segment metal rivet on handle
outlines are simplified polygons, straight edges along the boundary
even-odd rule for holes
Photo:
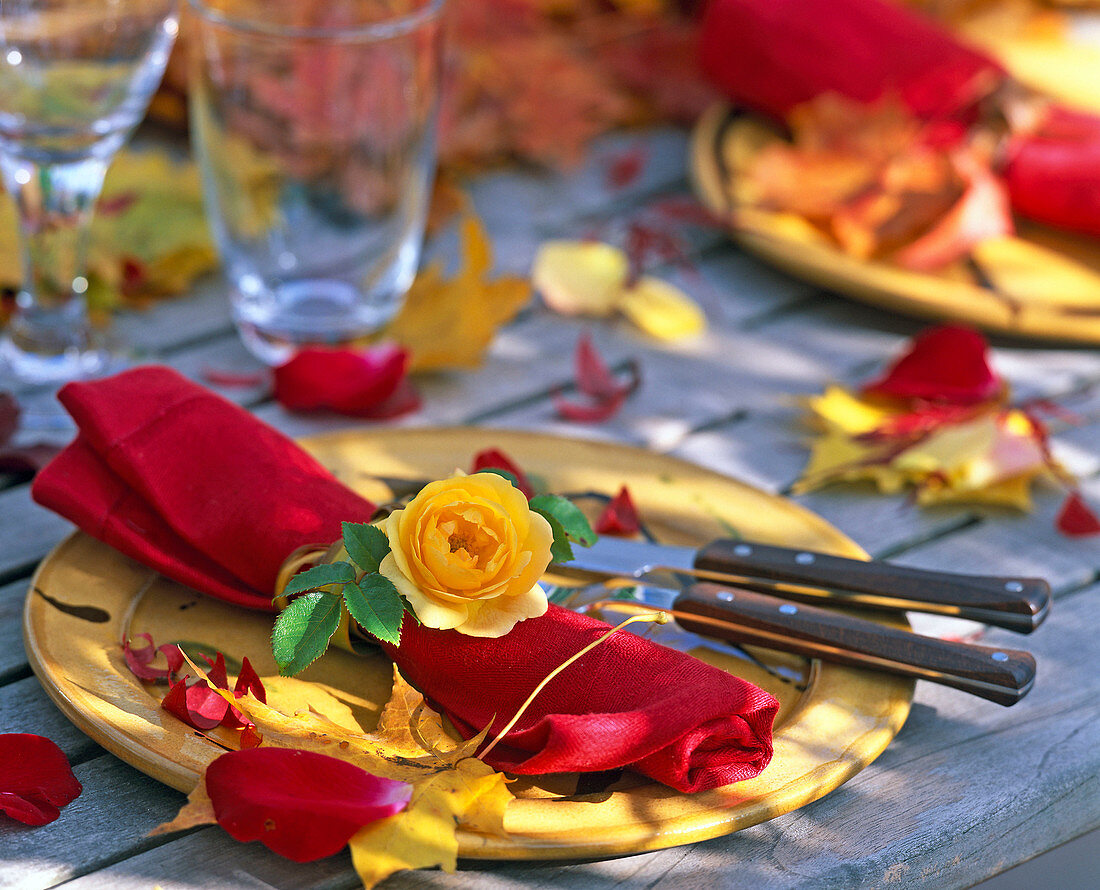
[[[1019,593],[1023,591],[1024,587],[1022,583],[1018,581],[1010,581],[1005,584],[1005,590],[1014,593]]]
[[[716,595],[716,599],[726,602],[730,602],[734,600],[735,596],[732,592],[723,590],[724,591],[719,591]]]
[[[998,651],[999,652],[994,652],[991,656],[992,660],[999,662],[1005,662],[1009,660],[1009,657],[1006,653]]]
[[[752,547],[746,544],[739,544],[735,546],[733,551],[736,556],[745,557],[752,555]]]
[[[799,610],[797,606],[787,603],[779,606],[778,611],[783,614],[790,615],[797,614]]]
[[[795,562],[802,565],[808,565],[814,563],[815,559],[814,553],[802,552],[795,555]]]

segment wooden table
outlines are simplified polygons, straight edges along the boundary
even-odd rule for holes
[[[1071,540],[1058,535],[1051,522],[1064,493],[1042,489],[1033,514],[914,508],[902,498],[836,488],[798,498],[878,556],[911,565],[979,572],[1046,576],[1058,597],[1050,620],[1030,639],[992,631],[990,643],[1030,648],[1040,663],[1037,686],[1023,702],[1009,710],[931,684],[919,684],[908,723],[880,759],[841,788],[810,806],[731,836],[680,848],[593,863],[463,863],[458,873],[421,872],[396,875],[384,887],[511,888],[708,887],[966,887],[1100,827],[1100,634],[1100,539]],[[789,489],[806,457],[791,396],[817,392],[832,381],[855,383],[880,366],[923,324],[860,306],[768,270],[711,229],[686,229],[691,269],[670,265],[659,272],[696,296],[708,313],[712,329],[700,343],[660,347],[624,324],[579,322],[533,307],[499,335],[482,369],[421,378],[424,408],[401,424],[479,424],[602,437],[684,457],[777,493]],[[67,722],[42,691],[23,654],[20,618],[29,577],[39,560],[71,529],[65,521],[31,503],[28,486],[8,479],[0,500],[0,732],[35,732],[52,738],[66,751],[85,790],[54,824],[35,830],[0,821],[0,887],[33,890],[64,884],[70,890],[164,888],[319,890],[358,886],[345,854],[303,867],[279,858],[257,845],[238,845],[215,826],[176,836],[148,838],[149,829],[173,816],[184,798],[106,753]],[[494,238],[498,268],[525,274],[537,246],[544,238],[602,233],[620,239],[631,222],[652,223],[662,200],[685,195],[686,134],[664,130],[605,138],[585,166],[567,177],[500,171],[471,182],[471,195]],[[1058,455],[1083,478],[1084,492],[1100,503],[1100,350],[995,341],[997,369],[1010,380],[1017,398],[1051,398],[1079,416],[1079,424],[1055,423]],[[121,331],[149,355],[204,382],[204,369],[255,371],[232,326],[220,284],[211,281],[189,296],[119,320]],[[556,420],[549,395],[570,378],[573,347],[586,329],[610,362],[639,359],[645,383],[615,419],[585,427]],[[291,416],[258,387],[222,391],[274,425],[296,436],[354,424],[345,418]],[[608,188],[607,171],[616,158],[637,148],[648,158],[642,176],[625,188]],[[432,249],[445,257],[456,254],[454,233],[442,235]],[[20,393],[30,412],[52,394]],[[1046,867],[1036,886],[1063,886]]]

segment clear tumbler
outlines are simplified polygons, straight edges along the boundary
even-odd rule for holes
[[[276,365],[306,345],[344,346],[364,341],[396,315],[417,270],[435,164],[435,136],[440,74],[442,0],[189,0],[190,103],[193,144],[203,175],[208,216],[228,280],[234,318],[246,346],[264,361]]]

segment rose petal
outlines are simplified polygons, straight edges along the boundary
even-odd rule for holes
[[[517,486],[528,500],[533,496],[534,490],[528,478],[522,469],[504,453],[497,448],[483,450],[474,456],[471,472],[476,473],[488,469],[499,469],[504,470],[514,476],[517,481]]]
[[[218,822],[236,841],[259,841],[278,854],[298,862],[313,861],[337,853],[360,828],[372,822],[400,812],[411,798],[412,786],[403,782],[377,777],[352,764],[317,753],[293,749],[256,747],[222,755],[208,767],[204,781]]]
[[[161,703],[161,707],[188,725],[201,730],[209,730],[220,724],[225,717],[229,707],[228,703],[202,680],[189,686],[186,676],[171,685],[168,693]]]
[[[21,410],[17,401],[9,392],[0,392],[0,446],[5,445],[18,429]]]
[[[614,376],[593,345],[588,335],[584,334],[579,338],[575,356],[576,386],[580,392],[590,397],[590,403],[573,402],[556,395],[554,399],[555,410],[562,418],[579,422],[599,422],[610,418],[621,408],[627,397],[637,389],[641,382],[640,369],[636,362],[631,362],[627,370],[629,376],[622,383]]]
[[[958,404],[974,404],[994,398],[1003,390],[1003,383],[992,370],[987,360],[987,342],[979,332],[960,326],[940,326],[922,331],[913,341],[909,350],[890,367],[884,376],[864,387],[863,394]]]
[[[0,735],[0,811],[25,824],[38,826],[47,824],[58,818],[60,809],[80,795],[83,788],[74,775],[64,754],[58,746],[47,738],[32,734],[11,733]]]
[[[224,655],[220,651],[216,653],[216,659],[212,659],[204,655],[203,657],[211,668],[207,671],[207,677],[208,681],[218,688],[228,690],[228,678]]]
[[[315,349],[304,349],[287,362],[274,369],[275,398],[286,408],[300,411],[327,409],[354,416],[367,417],[392,417],[419,407],[419,399],[409,385],[404,385],[409,358],[408,352],[398,347],[387,345],[364,351]]]
[[[246,655],[242,660],[242,667],[234,686],[234,696],[240,697],[246,694],[251,694],[261,702],[266,703],[266,691],[260,678]]]
[[[1062,534],[1072,537],[1082,537],[1100,534],[1100,519],[1084,500],[1079,492],[1073,490],[1064,503],[1057,516],[1055,522],[1056,527]]]
[[[610,502],[606,506],[598,518],[594,527],[598,534],[629,536],[639,532],[641,525],[637,510],[630,495],[628,488],[624,485]]]

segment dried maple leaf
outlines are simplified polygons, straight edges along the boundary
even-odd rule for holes
[[[423,696],[405,682],[395,667],[393,691],[374,732],[367,733],[336,722],[312,709],[288,715],[248,695],[232,700],[264,735],[260,751],[277,748],[329,757],[358,767],[377,778],[412,784],[411,799],[404,809],[359,829],[349,840],[354,864],[366,889],[399,870],[438,866],[451,871],[457,866],[457,829],[504,835],[503,814],[512,798],[505,777],[472,756],[485,737],[483,733],[461,744],[446,734],[440,717],[425,704]],[[154,831],[162,833],[218,821],[208,772],[175,819]],[[267,815],[278,826],[281,816],[275,802],[266,801]],[[328,847],[348,839],[342,827],[335,837],[327,837]],[[318,850],[327,840],[315,837],[306,852]],[[325,706],[328,697],[307,692],[306,696]],[[232,694],[222,691],[228,702]]]
[[[385,335],[410,351],[410,371],[437,370],[447,368],[472,368],[479,365],[498,328],[512,318],[530,299],[530,284],[521,278],[506,275],[491,279],[492,257],[491,245],[481,222],[474,214],[468,212],[461,221],[461,266],[452,278],[445,277],[440,263],[433,263],[418,274],[406,297],[404,307]]]

